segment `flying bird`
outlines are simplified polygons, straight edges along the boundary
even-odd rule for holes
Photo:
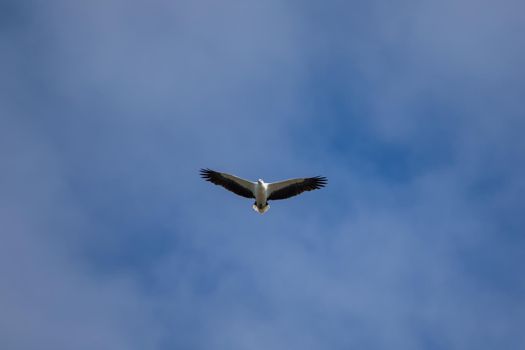
[[[236,194],[243,197],[256,199],[252,208],[261,214],[265,213],[270,207],[268,203],[269,200],[277,200],[286,199],[300,194],[306,191],[310,191],[324,187],[327,183],[326,177],[319,176],[307,178],[297,178],[271,183],[265,183],[261,178],[256,182],[249,181],[230,174],[218,172],[208,169],[201,169],[200,173],[202,178],[216,185],[219,185]]]

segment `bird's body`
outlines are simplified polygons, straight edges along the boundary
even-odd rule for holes
[[[298,178],[272,183],[265,183],[261,178],[256,182],[245,180],[230,174],[217,172],[209,169],[201,169],[201,176],[206,180],[218,185],[222,186],[230,191],[247,198],[255,198],[253,209],[261,214],[265,213],[269,208],[268,200],[277,200],[289,198],[297,195],[305,191],[309,191],[321,188],[326,185],[326,178],[320,176],[308,178]]]
[[[255,184],[255,198],[256,200],[253,206],[253,209],[261,214],[265,213],[269,208],[270,207],[267,201],[268,199],[268,184],[264,183],[263,179],[259,179]]]

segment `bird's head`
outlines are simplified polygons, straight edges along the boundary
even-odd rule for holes
[[[256,181],[260,184],[263,184],[265,182],[261,179],[259,179]]]

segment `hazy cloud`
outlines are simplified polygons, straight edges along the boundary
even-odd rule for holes
[[[0,20],[0,155],[3,170],[0,174],[0,347],[11,349],[34,349],[46,344],[54,348],[169,349],[173,348],[266,349],[428,348],[519,349],[525,342],[520,326],[525,319],[523,269],[523,139],[523,84],[522,5],[519,1],[371,2],[362,5],[354,2],[202,1],[114,1],[82,3],[63,1],[3,2]],[[273,203],[265,217],[253,213],[248,202],[199,180],[197,170],[203,166],[269,181],[299,175],[327,175],[331,184],[324,190],[293,200]]]

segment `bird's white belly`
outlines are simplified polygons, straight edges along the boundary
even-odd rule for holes
[[[257,192],[255,194],[257,206],[263,206],[266,204],[267,200],[267,188],[266,184],[262,184],[264,185],[258,185],[255,192]]]

